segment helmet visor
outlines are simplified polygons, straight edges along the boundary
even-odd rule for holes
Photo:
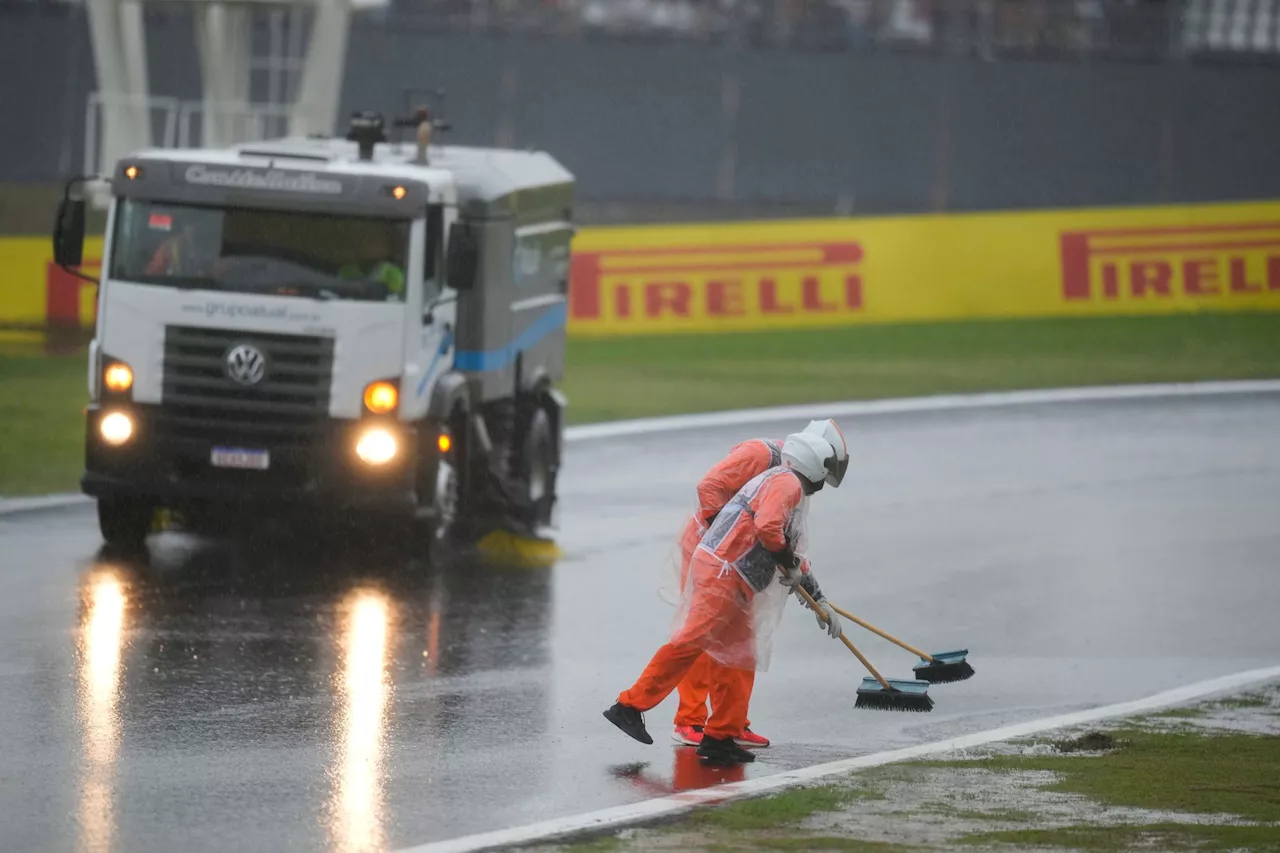
[[[825,460],[825,465],[827,472],[825,479],[827,483],[835,487],[839,487],[843,479],[848,466],[849,459],[846,455],[844,459],[838,459],[833,455]]]

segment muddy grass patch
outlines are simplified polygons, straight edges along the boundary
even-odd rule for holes
[[[1244,826],[1222,825],[1153,824],[1149,825],[1101,826],[1077,826],[1049,829],[1023,829],[970,834],[956,840],[961,844],[984,847],[1008,845],[1021,849],[1036,848],[1065,848],[1075,850],[1247,850],[1256,851],[1280,849],[1277,827],[1265,825]]]
[[[1163,713],[1036,738],[993,744],[978,753],[957,752],[942,759],[905,762],[853,773],[841,784],[795,789],[772,796],[732,803],[659,826],[626,830],[588,850],[601,851],[833,850],[852,851],[985,849],[1170,850],[1280,850],[1280,719],[1273,715],[1280,702],[1280,684],[1264,690],[1199,704],[1185,713]]]
[[[686,825],[695,828],[714,827],[732,831],[743,831],[775,828],[781,825],[797,824],[814,813],[836,811],[854,803],[884,798],[884,794],[874,789],[847,785],[825,785],[791,790],[776,795],[734,802],[713,810],[696,813],[687,820]]]
[[[1053,742],[1054,749],[1061,753],[1096,752],[1110,751],[1118,748],[1124,744],[1109,734],[1098,731],[1092,731],[1083,735],[1073,738]]]

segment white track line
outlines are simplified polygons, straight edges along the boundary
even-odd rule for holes
[[[585,831],[599,831],[676,815],[695,807],[769,793],[828,776],[934,754],[965,749],[1105,719],[1145,713],[1260,682],[1280,678],[1280,666],[1240,672],[1158,693],[1149,697],[1002,727],[956,738],[826,763],[762,778],[676,794],[632,804],[522,826],[404,848],[394,853],[465,853],[553,839]]]
[[[565,436],[567,441],[639,435],[681,430],[746,425],[785,420],[800,420],[1015,406],[1158,398],[1280,392],[1280,380],[1244,380],[1236,381],[1119,385],[899,398],[735,410],[591,424],[567,428]]]
[[[893,414],[1049,404],[1237,394],[1280,393],[1280,379],[1124,385],[914,397],[747,409],[618,421],[569,427],[565,431],[566,442],[764,423],[787,420],[810,420],[831,417],[855,417]],[[86,502],[90,499],[77,493],[30,498],[0,499],[0,516],[22,512],[61,508]]]
[[[0,517],[19,513],[64,508],[84,503],[91,499],[86,495],[77,493],[67,493],[65,494],[56,494],[26,498],[0,499]]]

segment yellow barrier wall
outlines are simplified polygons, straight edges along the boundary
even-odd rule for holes
[[[1234,204],[784,221],[778,222],[583,229],[573,242],[568,332],[577,337],[958,319],[1166,313],[1205,310],[1280,310],[1280,202]],[[0,239],[0,323],[92,325],[94,288],[54,267],[48,238]],[[86,245],[86,271],[96,273],[101,240]]]
[[[1161,313],[1204,310],[1280,310],[1280,202],[1261,203],[896,217],[584,230],[575,240],[570,329],[578,336],[721,330],[927,320]]]
[[[50,325],[92,327],[94,321],[96,286],[67,273],[53,264],[51,238],[22,237],[0,239],[0,325],[44,326]],[[103,242],[101,238],[88,238],[85,243],[83,272],[94,276],[98,275]]]

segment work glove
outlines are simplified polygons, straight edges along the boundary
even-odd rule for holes
[[[824,623],[821,615],[814,613],[820,627],[825,628],[830,637],[837,640],[841,635],[842,631],[840,620],[828,603],[825,597],[816,599],[817,606],[826,616],[828,621]]]

